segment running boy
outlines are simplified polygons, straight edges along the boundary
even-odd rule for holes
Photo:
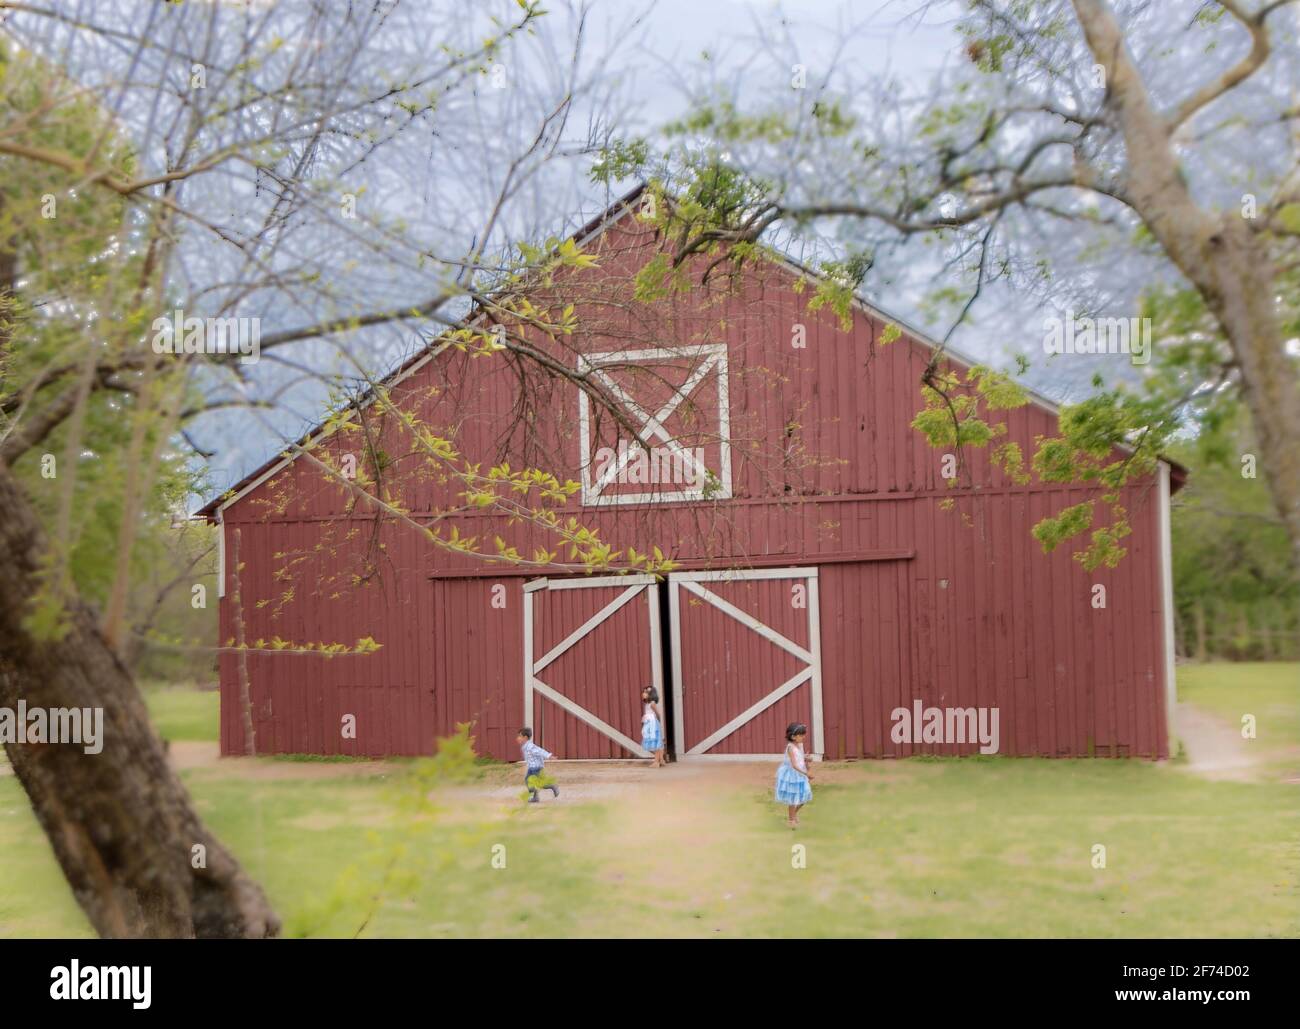
[[[539,787],[550,789],[555,797],[558,797],[558,786],[553,783],[545,784],[540,780],[545,760],[554,755],[532,742],[532,730],[526,726],[519,730],[517,741],[521,748],[522,759],[526,767],[525,784],[531,796],[529,803],[539,803]]]

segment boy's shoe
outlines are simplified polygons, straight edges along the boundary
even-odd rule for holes
[[[551,785],[547,787],[552,791],[554,797],[558,797],[559,792],[557,785]]]
[[[539,803],[539,797],[535,792],[528,802],[534,804]]]

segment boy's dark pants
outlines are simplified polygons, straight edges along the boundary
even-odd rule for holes
[[[525,784],[531,795],[531,799],[537,799],[538,789],[529,783],[529,779],[542,773],[543,769],[540,765],[539,767],[530,767],[526,769],[525,776]],[[544,788],[550,788],[555,795],[556,791],[554,786]]]

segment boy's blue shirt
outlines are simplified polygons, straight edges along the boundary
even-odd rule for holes
[[[549,752],[545,751],[530,740],[526,740],[521,746],[521,751],[523,759],[529,768],[541,768],[547,758],[553,755]]]

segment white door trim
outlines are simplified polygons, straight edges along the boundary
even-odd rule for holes
[[[816,579],[819,571],[817,567],[795,567],[787,568],[736,569],[676,572],[670,574],[672,580],[697,582],[799,578]]]
[[[619,575],[562,579],[541,578],[527,582],[523,588],[525,592],[532,592],[541,589],[558,590],[604,586],[647,584],[657,581],[655,576],[646,574],[638,575],[631,574],[627,575]]]
[[[680,580],[671,573],[668,579],[670,626],[670,643],[674,689],[674,716],[673,720],[674,750],[679,759],[685,755],[682,655],[679,606],[680,602]]]
[[[749,755],[707,754],[708,750],[805,683],[809,683],[812,714],[810,759],[819,760],[824,751],[824,733],[821,680],[820,616],[817,586],[817,568],[761,569],[671,573],[668,578],[675,709],[674,734],[677,754],[681,760],[746,760],[780,755]],[[685,746],[685,716],[681,638],[681,606],[682,590],[699,597],[764,638],[806,663],[806,667],[689,750]],[[810,647],[804,648],[700,584],[705,581],[805,579],[807,588],[807,611]]]
[[[535,695],[542,696],[640,758],[652,757],[638,742],[563,695],[539,678],[537,674],[553,662],[629,602],[642,595],[647,598],[652,683],[661,696],[663,691],[661,649],[657,586],[654,575],[602,577],[582,580],[538,580],[525,584],[523,592],[524,640],[524,725],[534,727]],[[539,659],[533,658],[535,595],[544,591],[586,588],[608,588],[626,585],[626,589]]]
[[[1173,758],[1175,743],[1174,717],[1177,700],[1176,683],[1175,638],[1170,505],[1171,501],[1171,470],[1168,462],[1160,461],[1159,465],[1158,548],[1158,569],[1161,587],[1162,628],[1164,665],[1167,745],[1169,756]]]

